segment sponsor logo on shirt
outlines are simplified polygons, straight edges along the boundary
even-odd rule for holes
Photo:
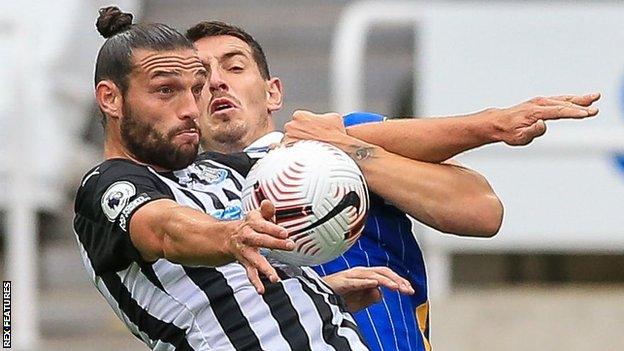
[[[238,200],[234,200],[233,202],[224,209],[219,209],[208,213],[215,218],[219,220],[237,220],[243,218],[244,213],[242,208],[242,204]]]

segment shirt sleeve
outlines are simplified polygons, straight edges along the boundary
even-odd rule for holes
[[[130,221],[134,213],[145,204],[158,199],[167,198],[173,199],[171,192],[158,181],[158,177],[145,167],[121,161],[115,161],[108,164],[104,164],[87,175],[84,179],[76,195],[75,208],[74,228],[79,240],[97,274],[107,271],[118,271],[124,269],[132,262],[142,262],[141,255],[133,244],[128,233]]]
[[[383,116],[378,114],[365,112],[353,112],[344,116],[343,119],[344,126],[347,127],[368,123],[381,122],[387,119]]]

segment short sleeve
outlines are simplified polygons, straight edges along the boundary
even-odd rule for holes
[[[76,196],[75,209],[74,228],[80,242],[97,274],[106,271],[118,271],[125,268],[132,262],[141,262],[141,255],[131,242],[128,230],[132,216],[139,208],[152,201],[164,198],[173,198],[172,194],[158,179],[158,175],[154,174],[146,167],[135,164],[129,161],[115,160],[106,162],[88,173],[83,180]]]
[[[365,112],[353,112],[344,116],[343,119],[344,126],[347,127],[368,123],[381,122],[385,120],[384,116],[377,114]]]

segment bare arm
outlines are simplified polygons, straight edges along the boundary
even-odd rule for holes
[[[130,221],[130,238],[145,260],[152,261],[162,258],[181,264],[215,266],[223,265],[237,260],[245,267],[250,280],[260,294],[265,290],[259,278],[259,273],[265,274],[273,283],[279,279],[274,269],[258,251],[259,247],[287,250],[293,250],[294,244],[288,238],[285,229],[267,220],[273,217],[274,209],[270,202],[263,202],[260,211],[251,211],[244,220],[230,221],[220,221],[200,211],[180,205],[171,200],[164,199],[151,202],[137,210]]]
[[[494,236],[501,227],[503,215],[503,206],[486,179],[478,173],[461,166],[450,164],[434,164],[409,159],[390,153],[380,147],[357,142],[347,146],[350,155],[364,155],[355,161],[360,167],[372,191],[405,212],[422,222],[442,232],[466,236],[489,237]]]
[[[463,167],[449,164],[436,164],[413,160],[388,152],[381,147],[370,144],[347,135],[340,127],[342,122],[340,117],[329,116],[324,118],[303,114],[297,114],[285,125],[286,141],[305,139],[313,139],[331,143],[349,154],[359,165],[371,190],[414,218],[438,230],[459,235],[489,237],[497,233],[502,221],[503,209],[501,203],[486,180],[480,175]]]
[[[525,145],[546,132],[545,121],[559,119],[579,119],[594,116],[598,113],[598,109],[590,106],[600,98],[600,94],[590,94],[581,96],[569,95],[550,97],[538,97],[511,107],[502,109],[494,108],[468,115],[455,117],[397,120],[353,126],[346,129],[348,134],[369,143],[380,146],[390,152],[412,159],[428,162],[441,162],[465,151],[484,145],[501,141],[511,145]]]

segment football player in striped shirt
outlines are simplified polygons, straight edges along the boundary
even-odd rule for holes
[[[178,32],[164,24],[132,24],[132,15],[123,13],[116,6],[101,9],[97,29],[106,39],[98,54],[95,71],[95,96],[102,114],[105,132],[104,160],[85,175],[76,194],[74,228],[81,256],[91,280],[129,330],[153,350],[338,350],[343,351],[368,349],[349,311],[364,307],[374,300],[378,285],[384,285],[408,294],[413,292],[408,282],[385,267],[367,267],[338,273],[322,279],[308,266],[291,274],[273,266],[260,254],[259,248],[293,249],[285,230],[271,221],[275,212],[270,202],[264,200],[259,210],[222,222],[215,217],[241,201],[238,196],[243,179],[232,157],[222,163],[212,162],[200,169],[190,166],[197,156],[200,134],[198,123],[207,73],[191,42]]]
[[[524,145],[545,132],[544,120],[560,118],[582,118],[595,115],[598,110],[588,107],[599,95],[586,95],[535,99],[507,109],[491,109],[464,117],[428,120],[410,120],[379,123],[383,118],[379,115],[358,113],[345,116],[329,115],[318,118],[307,112],[297,112],[285,129],[290,140],[303,139],[316,139],[332,143],[350,154],[361,167],[372,191],[371,212],[362,236],[348,252],[336,260],[316,268],[320,274],[329,274],[357,266],[387,266],[409,279],[417,292],[412,296],[402,296],[384,288],[382,301],[354,315],[371,349],[376,350],[428,350],[429,313],[425,267],[421,251],[411,231],[411,225],[406,213],[424,223],[444,232],[468,236],[491,237],[498,231],[502,218],[502,206],[485,179],[475,172],[460,166],[444,162],[458,153],[489,143],[502,141],[512,145]],[[187,37],[195,42],[200,58],[211,73],[208,86],[204,91],[211,99],[205,115],[199,122],[203,133],[202,144],[204,149],[225,153],[245,151],[252,157],[261,157],[270,144],[281,142],[283,134],[275,131],[272,113],[280,109],[282,104],[282,84],[279,78],[270,76],[266,58],[260,45],[245,30],[221,22],[200,22],[187,31]]]

